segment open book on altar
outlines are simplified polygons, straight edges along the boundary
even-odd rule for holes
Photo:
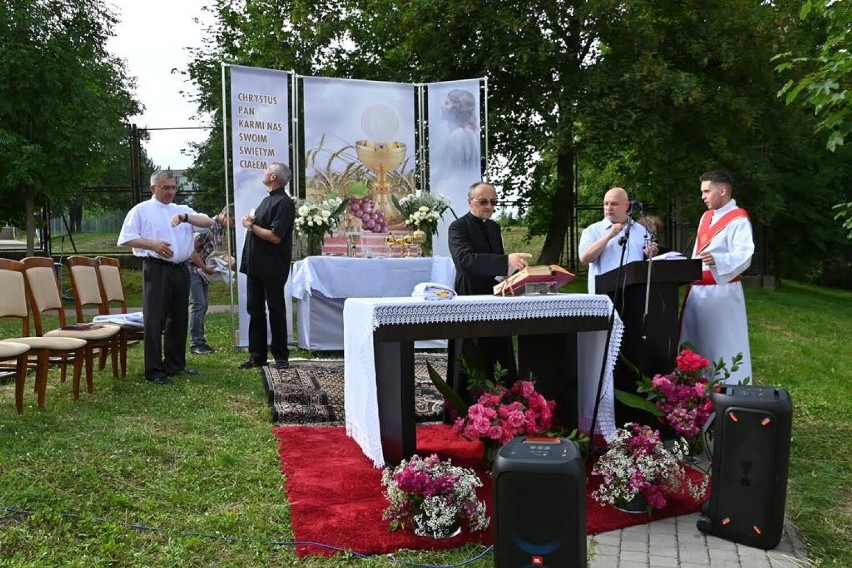
[[[576,276],[558,265],[536,265],[530,266],[511,275],[498,284],[494,286],[494,295],[510,295],[523,294],[525,285],[529,284],[544,283],[554,283],[555,289],[576,279]]]

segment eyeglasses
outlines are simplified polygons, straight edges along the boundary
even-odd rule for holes
[[[177,186],[175,185],[158,185],[159,188],[165,190],[177,191]]]
[[[481,199],[472,199],[472,201],[477,203],[481,206],[485,206],[489,204],[495,208],[498,204],[498,200],[494,199],[488,200],[490,199],[483,198],[479,198]]]

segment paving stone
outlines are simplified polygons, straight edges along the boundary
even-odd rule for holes
[[[711,566],[715,567],[718,566],[733,566],[740,567],[740,560],[738,554],[733,550],[720,550],[709,547],[708,550]]]
[[[598,543],[605,544],[610,544],[619,545],[621,541],[621,531],[611,531],[609,532],[599,533],[593,537]]]
[[[660,556],[652,554],[648,558],[649,566],[653,568],[679,568],[679,563],[677,558],[673,556]]]
[[[618,568],[648,568],[647,559],[639,562],[635,561],[623,560],[618,564]],[[615,568],[613,565],[607,568]]]
[[[698,514],[680,517],[665,519],[648,524],[600,534],[589,537],[590,549],[594,554],[590,560],[589,568],[801,568],[807,564],[804,545],[792,525],[785,527],[784,537],[775,550],[766,551],[702,533],[693,525]]]
[[[632,562],[641,563],[646,566],[648,562],[648,555],[647,551],[643,552],[638,552],[628,551],[622,550],[619,556],[620,564],[622,566],[624,562]]]

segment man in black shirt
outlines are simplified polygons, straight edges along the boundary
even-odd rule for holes
[[[491,185],[480,181],[471,185],[468,191],[469,212],[451,223],[448,230],[449,250],[456,268],[455,291],[460,295],[493,295],[493,288],[498,282],[497,277],[506,277],[512,272],[526,268],[531,255],[527,253],[504,253],[499,224],[491,219],[497,205],[496,189]],[[487,377],[493,377],[494,364],[498,362],[508,373],[504,382],[509,384],[518,378],[511,338],[496,337],[476,339],[480,354],[486,367],[485,372]],[[461,341],[451,341],[448,345],[448,376],[453,387],[464,399],[470,401],[471,397],[467,391],[467,379],[456,367],[454,359],[460,356],[463,350]]]
[[[290,269],[295,209],[294,201],[287,194],[285,188],[291,177],[290,169],[286,164],[272,163],[264,173],[263,183],[267,188],[268,194],[257,207],[254,215],[248,214],[242,217],[242,224],[247,230],[239,271],[247,276],[247,311],[249,315],[248,341],[250,358],[238,366],[243,369],[264,366],[267,362],[267,308],[271,337],[269,348],[275,361],[274,366],[278,369],[289,368],[289,354],[287,344],[286,310],[284,294],[284,288]]]

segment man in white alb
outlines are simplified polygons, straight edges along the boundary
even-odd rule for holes
[[[589,264],[588,277],[588,294],[595,294],[595,277],[617,268],[621,260],[622,248],[622,238],[629,230],[623,264],[655,256],[658,251],[656,243],[652,241],[646,228],[629,217],[631,206],[627,192],[623,188],[613,187],[605,195],[603,205],[604,219],[589,226],[582,232],[578,248],[580,261]]]
[[[715,364],[722,357],[729,368],[733,357],[742,352],[743,358],[738,371],[727,380],[730,385],[745,380],[751,382],[752,370],[748,334],[748,324],[740,275],[749,267],[754,250],[751,224],[747,212],[738,206],[732,198],[732,179],[723,171],[711,171],[701,176],[701,196],[708,209],[701,218],[692,257],[703,261],[702,280],[689,287],[683,310],[680,343],[690,342],[700,354]]]

